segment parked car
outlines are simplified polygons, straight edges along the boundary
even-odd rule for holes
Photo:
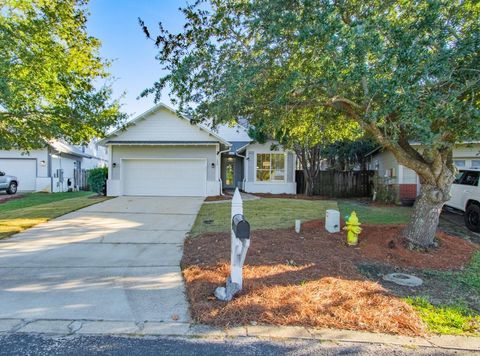
[[[5,172],[0,172],[0,191],[5,191],[9,194],[14,194],[17,192],[18,184],[19,183],[17,177],[9,175],[6,175]]]
[[[467,169],[461,171],[452,185],[451,192],[451,198],[445,205],[464,212],[464,218],[467,228],[475,232],[480,232],[480,186],[479,188],[480,173],[480,169]]]

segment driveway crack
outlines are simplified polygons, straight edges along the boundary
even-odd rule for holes
[[[80,330],[82,328],[83,324],[81,321],[74,320],[68,325],[68,329],[70,334],[73,334]]]

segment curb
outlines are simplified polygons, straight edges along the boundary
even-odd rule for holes
[[[48,320],[0,319],[0,333],[33,333],[63,335],[109,335],[142,336],[166,336],[204,338],[218,338],[249,337],[275,339],[294,339],[356,343],[368,343],[392,345],[410,347],[424,347],[471,351],[480,351],[480,337],[459,336],[451,335],[441,335],[422,337],[413,337],[358,331],[331,329],[319,329],[295,326],[270,326],[262,325],[233,327],[229,328],[216,328],[200,324],[192,324],[181,322],[147,322],[88,320]]]

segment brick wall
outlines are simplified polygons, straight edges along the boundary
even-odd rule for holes
[[[399,198],[402,199],[415,199],[417,195],[417,185],[415,184],[399,184]]]

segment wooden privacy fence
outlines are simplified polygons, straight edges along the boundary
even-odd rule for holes
[[[88,181],[88,174],[89,174],[88,170],[83,169],[79,170],[77,169],[75,170],[74,171],[74,185],[80,190],[87,190],[89,189],[87,179]]]
[[[360,197],[367,197],[372,195],[374,171],[320,171],[317,176],[314,183],[314,189],[313,194],[322,196],[339,198]],[[305,182],[304,175],[302,170],[296,170],[297,194],[305,194]]]

